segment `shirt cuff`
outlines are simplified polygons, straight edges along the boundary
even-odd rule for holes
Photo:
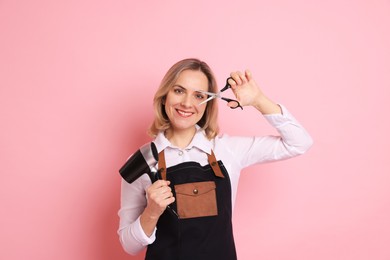
[[[280,104],[277,104],[281,107],[282,113],[280,114],[270,114],[264,115],[265,118],[270,124],[276,128],[278,128],[290,123],[295,122],[297,122],[296,121],[292,115],[287,109],[287,108]]]
[[[133,236],[138,242],[144,246],[146,246],[153,243],[154,242],[156,238],[155,233],[156,235],[156,227],[154,230],[151,236],[149,238],[144,232],[140,222],[140,217],[138,217],[132,226],[133,226],[132,230]]]

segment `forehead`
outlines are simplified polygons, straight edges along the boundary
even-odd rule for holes
[[[208,80],[206,76],[203,72],[196,70],[185,70],[181,72],[174,85],[178,85],[184,88],[195,91],[200,90],[207,91],[208,89]]]

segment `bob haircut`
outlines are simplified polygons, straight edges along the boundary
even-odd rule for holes
[[[167,130],[171,128],[171,124],[165,110],[164,102],[168,93],[176,82],[181,73],[185,70],[191,70],[200,71],[204,73],[208,80],[208,91],[216,93],[218,90],[215,77],[209,66],[204,62],[194,58],[188,58],[190,59],[185,59],[178,62],[171,67],[165,75],[161,82],[159,87],[155,94],[153,102],[155,118],[147,133],[153,137],[157,136],[158,132]],[[197,123],[205,132],[208,139],[212,139],[218,135],[219,129],[217,120],[218,114],[218,105],[215,98],[205,104],[207,105],[203,116]]]

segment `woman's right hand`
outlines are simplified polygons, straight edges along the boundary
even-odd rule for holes
[[[148,202],[147,206],[148,212],[150,215],[150,217],[157,218],[159,218],[162,213],[163,213],[167,206],[175,201],[172,191],[169,185],[171,181],[159,180],[155,182],[147,189],[147,198]]]
[[[169,185],[170,181],[163,180],[159,180],[150,185],[146,192],[147,200],[147,205],[144,211],[141,215],[140,222],[141,220],[141,225],[146,235],[150,236],[153,232],[156,226],[158,220],[169,204],[173,203],[175,200],[171,189]]]

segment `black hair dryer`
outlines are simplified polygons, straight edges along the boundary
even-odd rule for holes
[[[133,154],[121,168],[119,171],[123,179],[130,183],[134,182],[137,179],[142,175],[146,173],[148,174],[152,182],[156,181],[156,177],[157,169],[155,168],[158,162],[158,153],[155,144],[152,142],[142,146],[137,152]]]

